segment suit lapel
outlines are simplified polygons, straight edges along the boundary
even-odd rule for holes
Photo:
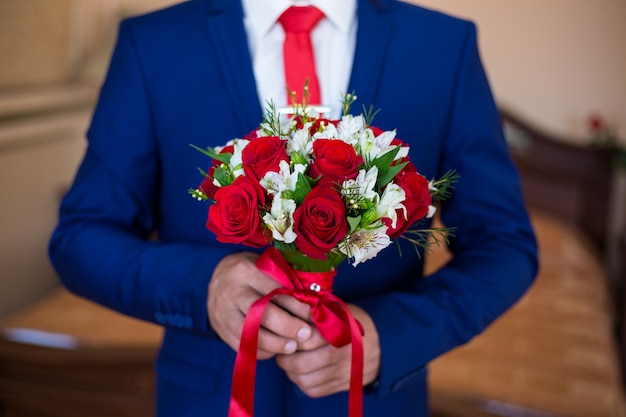
[[[391,36],[391,25],[386,16],[387,7],[383,1],[374,1],[360,0],[358,7],[358,25],[356,47],[351,76],[349,91],[354,91],[358,98],[358,102],[354,104],[353,109],[361,109],[363,104],[367,107],[375,103],[378,88],[383,72],[383,64],[386,60],[387,46]]]
[[[259,103],[245,29],[243,23],[243,11],[239,0],[217,0],[208,2],[208,31],[211,44],[216,55],[229,95],[228,99],[231,101],[237,117],[243,128],[243,132],[247,132],[257,126],[261,120],[262,110]]]
[[[236,110],[236,116],[245,131],[255,128],[262,118],[262,111],[259,101],[243,21],[243,12],[240,0],[206,0],[208,15],[207,25],[210,42],[217,56],[221,72],[224,78],[229,95],[228,99]],[[386,17],[386,7],[383,0],[369,1],[359,0],[358,13],[358,28],[355,54],[348,91],[355,91],[359,99],[353,108],[361,108],[375,103],[378,86],[383,75],[383,64],[386,59],[387,46],[391,36],[391,25]]]

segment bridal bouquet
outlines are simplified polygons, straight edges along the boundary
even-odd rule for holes
[[[449,197],[456,175],[452,172],[439,179],[429,180],[420,174],[409,158],[409,147],[396,137],[396,131],[384,131],[371,125],[374,114],[371,110],[355,117],[348,112],[356,97],[347,93],[342,97],[343,113],[341,120],[330,120],[312,114],[306,106],[294,107],[291,116],[280,116],[271,104],[259,128],[243,138],[234,139],[223,146],[203,149],[194,146],[213,160],[200,186],[189,191],[194,198],[211,202],[206,226],[220,242],[267,249],[257,261],[258,267],[275,278],[283,287],[260,299],[247,314],[234,372],[230,416],[253,416],[253,391],[241,388],[254,382],[255,366],[250,366],[256,355],[257,336],[263,309],[275,294],[289,294],[312,306],[312,319],[328,342],[337,347],[352,343],[352,372],[350,392],[350,417],[362,415],[362,355],[361,330],[342,300],[332,294],[332,283],[336,266],[345,260],[356,266],[374,257],[398,238],[408,239],[418,248],[427,246],[451,230],[420,227],[420,222],[435,215],[435,202]]]

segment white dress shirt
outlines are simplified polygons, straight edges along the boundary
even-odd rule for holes
[[[242,0],[243,8],[245,16],[244,20],[259,97],[263,110],[267,107],[267,101],[272,100],[279,109],[287,106],[286,89],[283,63],[282,46],[285,34],[282,27],[276,20],[289,6],[314,5],[324,12],[325,16],[313,30],[311,35],[315,56],[317,73],[320,87],[322,105],[331,108],[329,116],[335,118],[341,116],[340,94],[347,92],[355,48],[357,23],[356,14],[356,0]]]

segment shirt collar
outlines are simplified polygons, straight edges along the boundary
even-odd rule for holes
[[[343,33],[347,34],[356,16],[356,0],[267,0],[263,1],[255,0],[242,0],[243,8],[245,17],[254,33],[258,37],[262,37],[267,34],[276,22],[280,15],[289,7],[293,5],[314,5],[324,12],[325,16]]]

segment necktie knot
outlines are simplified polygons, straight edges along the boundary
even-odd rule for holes
[[[291,6],[281,14],[278,20],[286,33],[310,33],[315,26],[324,16],[323,12],[314,6]]]

